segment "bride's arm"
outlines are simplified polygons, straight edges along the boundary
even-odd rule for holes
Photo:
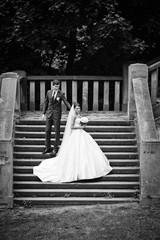
[[[84,126],[74,127],[73,125],[72,129],[84,129]]]

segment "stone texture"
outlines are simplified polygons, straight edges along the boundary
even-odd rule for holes
[[[134,119],[136,111],[135,102],[134,94],[133,91],[133,87],[132,80],[136,78],[148,78],[148,69],[147,65],[143,64],[142,64],[136,63],[138,64],[132,64],[129,66],[129,70],[128,87],[128,115],[130,119]]]
[[[136,110],[137,124],[137,129],[139,150],[140,166],[140,172],[141,180],[140,178],[141,185],[140,187],[141,191],[140,200],[141,198],[141,203],[148,204],[148,202],[155,202],[155,198],[160,200],[160,143],[157,132],[154,119],[150,96],[148,86],[148,69],[143,64],[139,64],[139,66],[133,64],[130,68],[130,79],[131,83],[130,92],[130,96],[129,117],[133,116]],[[135,98],[135,106],[133,104]]]
[[[140,153],[141,159],[140,159],[141,179],[141,201],[147,200],[150,201],[158,199],[160,199],[160,141],[154,141],[148,142],[150,141],[146,142],[141,142],[140,149]]]
[[[18,79],[18,75],[15,73],[3,73],[2,76],[1,94],[0,109],[1,114],[0,115],[0,178],[1,182],[0,193],[0,204],[4,205],[5,204],[9,208],[13,206],[13,145],[12,141],[13,133],[14,115],[16,104],[16,95]]]
[[[133,79],[133,86],[135,99],[137,112],[137,116],[138,124],[140,132],[140,136],[143,141],[147,140],[147,141],[151,139],[158,139],[158,137],[155,125],[152,108],[150,98],[147,79],[139,78],[135,78],[137,79]]]

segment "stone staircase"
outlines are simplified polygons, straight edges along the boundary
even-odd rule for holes
[[[43,121],[34,119],[26,119],[24,118],[17,124],[15,130],[14,153],[14,204],[21,205],[65,205],[88,204],[102,204],[117,203],[139,201],[139,165],[137,145],[136,135],[134,125],[125,120],[117,121],[119,120],[96,120],[90,121],[86,129],[99,145],[109,160],[113,170],[110,174],[101,178],[92,180],[85,180],[72,183],[42,183],[37,177],[32,174],[32,170],[33,166],[37,165],[44,159],[51,156],[40,154],[44,148],[45,136],[45,124]],[[61,137],[62,137],[65,125],[65,120],[63,120],[61,124]],[[51,138],[54,139],[54,131]]]

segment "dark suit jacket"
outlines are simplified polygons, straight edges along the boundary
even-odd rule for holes
[[[49,90],[47,93],[44,103],[43,112],[43,114],[46,114],[46,117],[49,118],[56,119],[60,119],[61,117],[62,110],[61,107],[61,102],[63,101],[68,108],[70,109],[71,107],[67,100],[66,101],[65,94],[60,90],[58,90],[56,97],[56,99],[53,98],[52,95],[53,90]]]

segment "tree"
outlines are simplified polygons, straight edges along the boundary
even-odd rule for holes
[[[122,64],[129,57],[133,57],[143,52],[147,45],[141,36],[134,36],[132,25],[123,16],[116,0],[39,0],[7,0],[0,3],[0,19],[3,24],[0,30],[0,55],[1,71],[10,71],[16,69],[22,69],[29,73],[42,74],[97,74],[118,74]]]
[[[131,1],[123,0],[119,0],[119,3],[118,8],[122,13],[125,18],[129,21],[130,21],[133,26],[131,33],[135,38],[137,38],[141,39],[145,42],[146,46],[145,51],[142,51],[140,55],[139,51],[136,56],[133,56],[140,60],[145,62],[157,57],[159,57],[160,47],[160,30],[159,32],[160,26],[160,5],[159,0],[129,0]]]

